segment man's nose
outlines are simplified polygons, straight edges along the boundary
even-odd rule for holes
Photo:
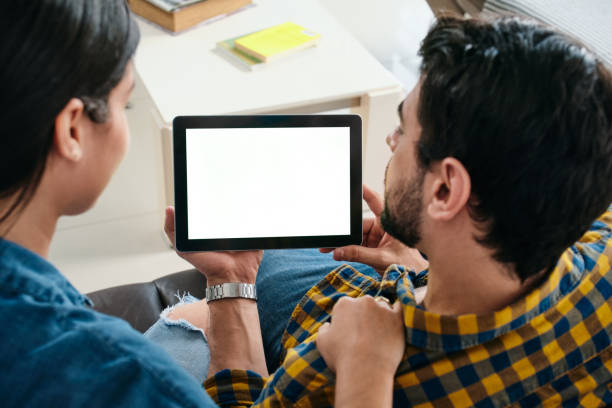
[[[396,148],[398,143],[398,139],[397,134],[398,134],[397,130],[394,130],[386,136],[386,143],[389,147],[393,153]]]

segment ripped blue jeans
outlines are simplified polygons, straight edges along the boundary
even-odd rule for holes
[[[276,370],[280,364],[281,346],[281,338],[295,307],[308,290],[315,285],[331,271],[343,263],[333,260],[332,254],[322,254],[316,249],[299,249],[295,250],[265,250],[257,278],[258,308],[267,365],[270,373]],[[144,335],[166,350],[172,357],[199,381],[203,382],[207,376],[210,359],[210,352],[204,332],[184,320],[175,321],[167,318],[170,308],[163,311],[159,319]],[[348,263],[363,273],[378,279],[378,273],[367,265],[356,263]],[[188,295],[182,298],[180,304],[198,301],[195,297]]]
[[[205,334],[203,330],[194,326],[189,322],[183,319],[175,320],[168,318],[168,315],[173,308],[180,305],[196,302],[200,300],[195,297],[188,294],[183,296],[176,295],[181,299],[176,305],[167,308],[160,314],[160,319],[147,330],[144,334],[148,339],[156,343],[168,352],[174,360],[196,378],[201,384],[207,376],[210,358],[210,352]]]

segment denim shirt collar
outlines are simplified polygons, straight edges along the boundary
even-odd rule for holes
[[[92,306],[93,302],[81,293],[48,261],[31,251],[15,243],[0,238],[0,292],[16,294],[27,294],[40,301],[61,304],[71,304],[79,306],[85,305]]]

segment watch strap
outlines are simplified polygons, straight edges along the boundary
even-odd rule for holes
[[[255,284],[235,282],[230,282],[211,286],[206,288],[206,298],[207,302],[228,298],[243,298],[257,300],[257,296]]]

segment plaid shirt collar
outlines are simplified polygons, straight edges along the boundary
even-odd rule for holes
[[[442,315],[429,312],[417,305],[415,298],[415,288],[427,285],[428,270],[417,273],[395,264],[388,267],[380,281],[375,280],[346,265],[331,272],[329,276],[308,292],[296,310],[309,310],[308,315],[314,322],[306,327],[295,312],[281,340],[286,351],[302,342],[317,330],[319,326],[329,320],[333,306],[339,297],[346,295],[356,297],[365,295],[376,296],[381,295],[393,302],[397,299],[402,303],[406,341],[413,346],[432,351],[452,352],[485,343],[523,325],[537,315],[544,313],[561,298],[573,290],[581,280],[586,270],[585,262],[591,262],[591,256],[596,256],[592,247],[578,244],[565,252],[556,267],[543,284],[513,304],[498,311],[482,315],[468,314],[457,316]],[[329,297],[330,302],[321,302],[320,295]]]
[[[482,344],[522,326],[538,315],[544,313],[575,288],[581,280],[586,270],[585,265],[574,265],[574,262],[582,263],[591,258],[579,252],[593,252],[591,248],[578,244],[564,253],[556,268],[541,285],[516,302],[497,311],[481,315],[467,314],[456,316],[441,315],[429,312],[415,304],[414,288],[422,285],[413,273],[406,274],[399,279],[397,285],[397,298],[402,302],[407,343],[424,349],[451,352]],[[402,267],[393,264],[390,268],[394,271],[402,271]]]

